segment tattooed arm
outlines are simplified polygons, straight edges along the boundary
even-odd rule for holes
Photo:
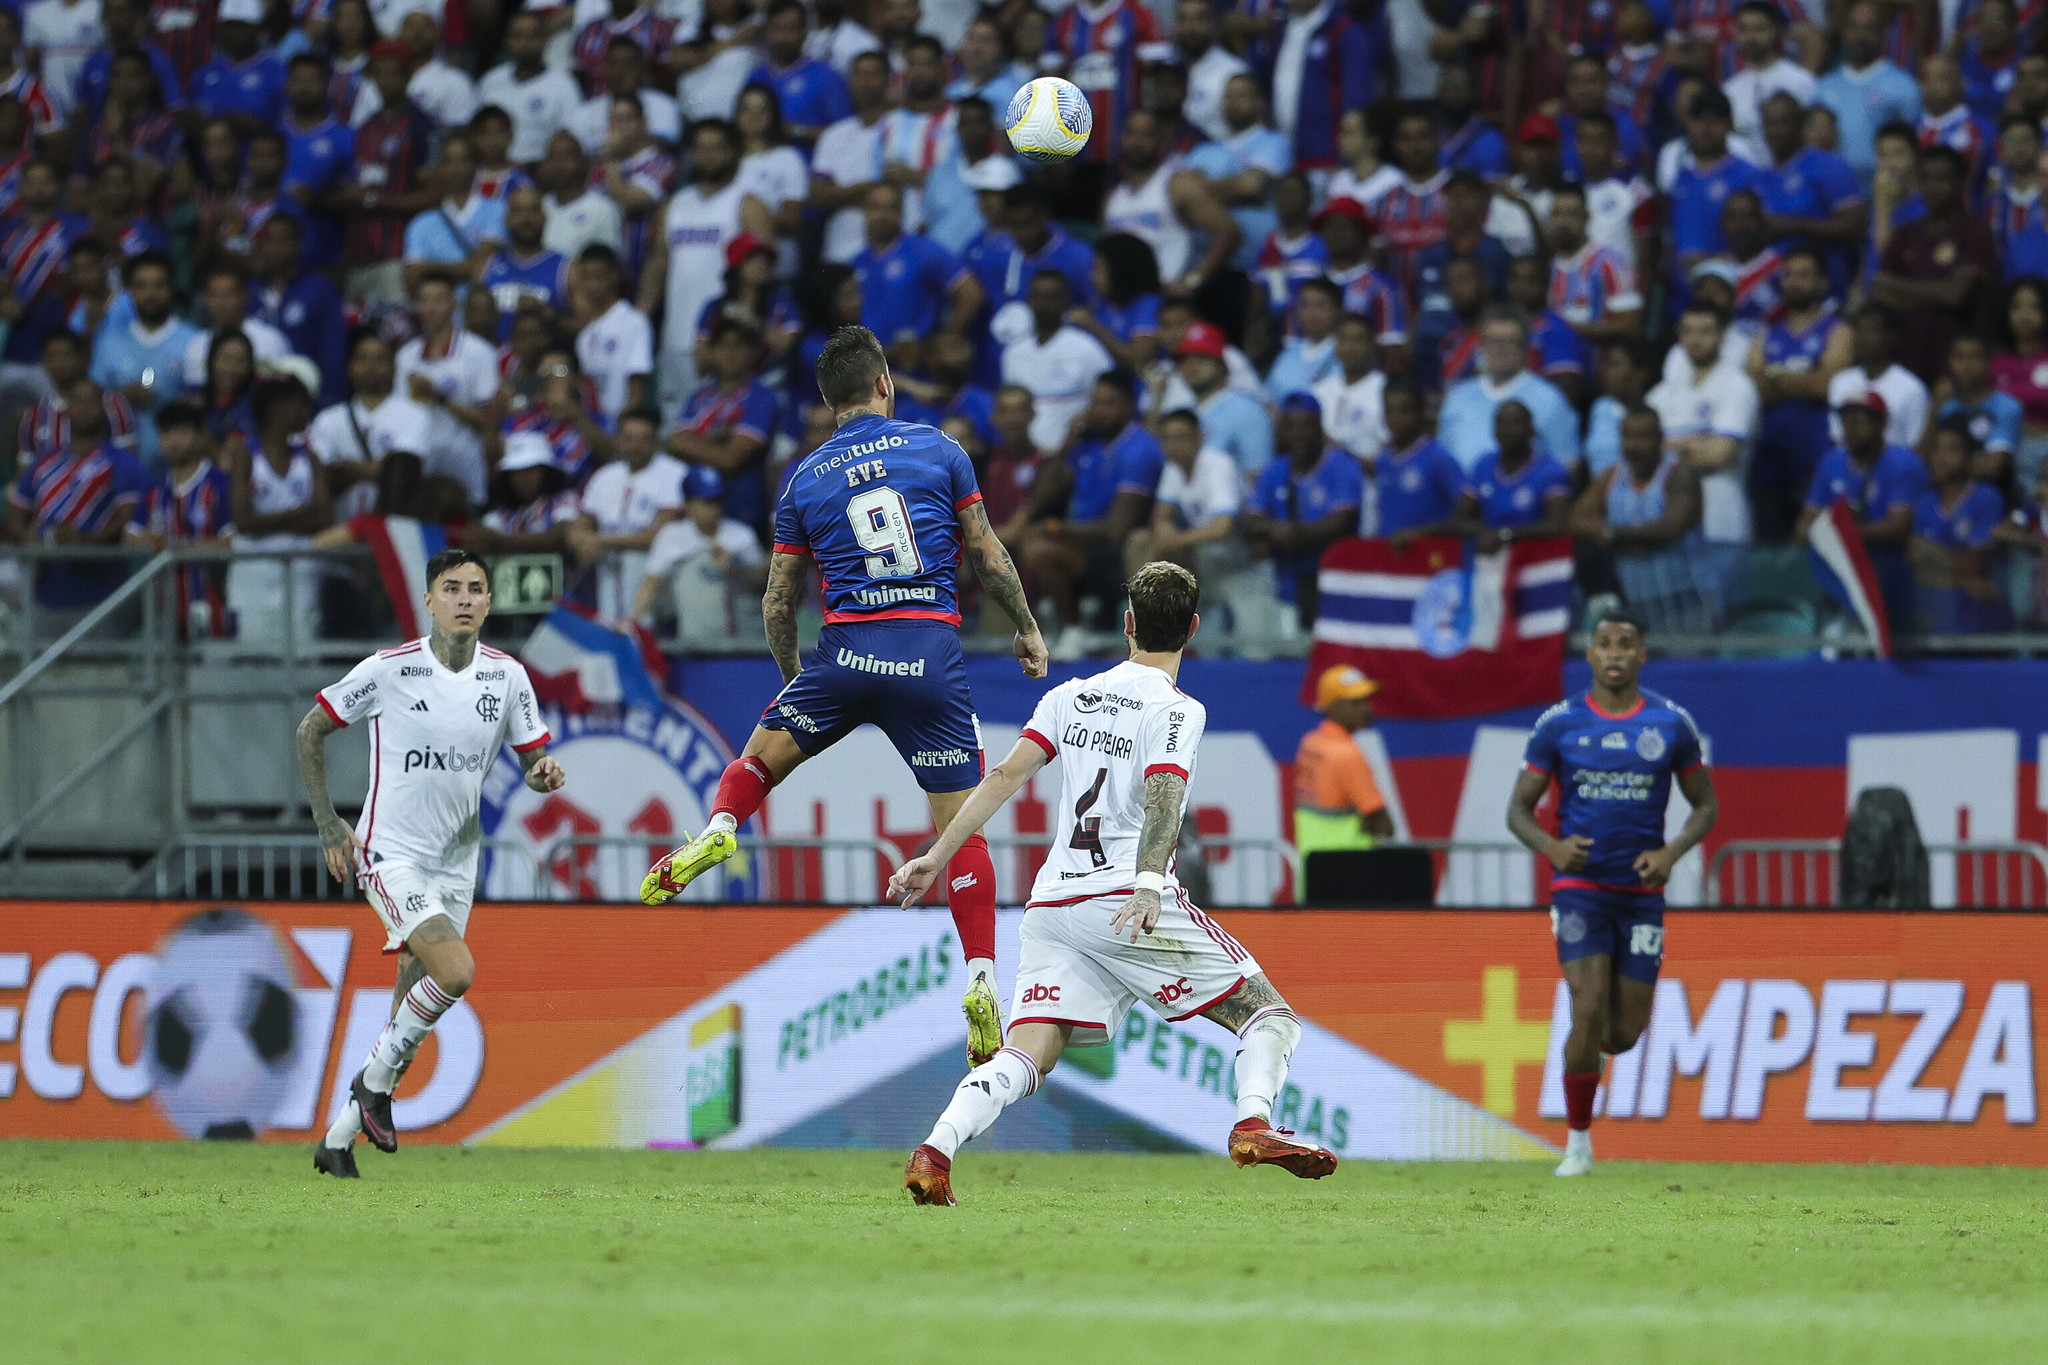
[[[1187,779],[1175,773],[1161,771],[1145,778],[1145,813],[1136,864],[1138,873],[1165,873],[1177,842]],[[1149,934],[1158,923],[1161,907],[1159,892],[1141,888],[1134,893],[1112,920],[1112,932],[1119,935],[1128,923],[1135,944],[1140,930]]]
[[[302,777],[322,845],[326,864],[332,876],[345,886],[353,884],[358,852],[364,850],[364,846],[351,827],[339,817],[332,803],[325,766],[324,746],[326,737],[340,728],[321,706],[317,705],[310,709],[297,728],[298,754]]]
[[[777,551],[771,557],[762,608],[767,640],[770,650],[786,682],[795,678],[801,666],[797,640],[796,605],[801,594],[806,557]]]
[[[1040,680],[1047,675],[1048,654],[1025,591],[1008,552],[991,527],[984,504],[977,500],[958,514],[965,554],[987,593],[1017,628],[1013,648],[1027,677]]]

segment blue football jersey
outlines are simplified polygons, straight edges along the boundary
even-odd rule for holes
[[[1673,777],[1703,766],[1703,744],[1695,721],[1681,706],[1646,691],[1635,709],[1614,717],[1598,710],[1585,693],[1556,704],[1539,719],[1525,750],[1526,768],[1555,777],[1560,787],[1559,837],[1586,836],[1593,840],[1584,872],[1553,877],[1552,886],[1604,889],[1640,889],[1641,882],[1632,865],[1639,854],[1664,845],[1665,816]]]
[[[513,322],[522,303],[532,300],[545,312],[563,314],[569,307],[568,285],[569,263],[560,253],[544,249],[530,258],[519,258],[508,248],[492,256],[485,266],[479,283],[491,293],[499,311],[498,341],[502,344],[509,341]]]
[[[957,442],[937,429],[879,416],[862,416],[849,421],[793,467],[778,503],[773,534],[777,553],[812,555],[824,582],[826,623],[930,619],[957,625],[956,577],[961,552],[958,513],[982,498],[970,459]]]

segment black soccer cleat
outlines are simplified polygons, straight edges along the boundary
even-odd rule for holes
[[[398,1147],[392,1112],[392,1097],[388,1094],[381,1094],[368,1088],[360,1071],[351,1082],[351,1093],[357,1105],[364,1135],[382,1152],[394,1154]]]
[[[360,1175],[353,1154],[353,1147],[333,1148],[322,1145],[317,1147],[314,1156],[314,1166],[317,1172],[343,1179],[359,1179]]]

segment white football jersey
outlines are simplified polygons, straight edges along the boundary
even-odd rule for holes
[[[529,678],[521,663],[501,651],[480,644],[470,667],[458,672],[446,668],[423,639],[371,656],[317,695],[320,706],[341,726],[368,720],[371,726],[371,784],[357,833],[369,851],[371,865],[388,860],[447,875],[473,879],[480,842],[480,794],[485,777],[505,742],[522,753],[549,741]]]
[[[1060,904],[1133,890],[1139,842],[1144,820],[1144,781],[1164,770],[1191,780],[1206,719],[1205,707],[1179,690],[1162,669],[1127,661],[1103,673],[1059,685],[1043,697],[1022,735],[1042,747],[1061,773],[1061,794],[1053,818],[1054,844],[1034,883],[1030,904]],[[1177,885],[1169,859],[1168,886]]]

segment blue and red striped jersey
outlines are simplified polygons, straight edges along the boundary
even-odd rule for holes
[[[126,525],[146,492],[148,481],[135,457],[109,443],[84,452],[64,448],[26,467],[9,495],[14,504],[31,514],[38,537],[46,536],[58,526],[67,526],[83,535],[97,534],[116,524]]]
[[[1417,268],[1421,252],[1448,239],[1448,230],[1443,189],[1449,178],[1448,172],[1442,172],[1420,184],[1404,178],[1369,206],[1378,226],[1374,242],[1382,249],[1387,270],[1412,308],[1416,302]]]
[[[73,223],[60,214],[53,214],[39,223],[20,218],[0,225],[0,277],[4,277],[15,297],[26,302],[34,299],[57,278],[71,243],[78,234]]]
[[[219,538],[232,528],[231,500],[232,482],[228,472],[204,459],[187,478],[177,484],[163,479],[149,486],[137,506],[132,524],[138,529],[163,537],[168,544],[179,544]]]
[[[1924,149],[1939,145],[1950,147],[1963,155],[1973,179],[1992,159],[1997,135],[1993,125],[1976,114],[1965,101],[1939,115],[1923,112],[1915,125],[1919,144]]]
[[[627,38],[639,44],[644,54],[649,80],[666,83],[665,62],[677,42],[674,24],[658,16],[649,8],[636,8],[625,20],[615,20],[608,15],[584,26],[576,35],[573,46],[574,63],[584,77],[593,96],[609,93],[603,70],[605,56],[614,38]]]
[[[549,442],[554,464],[564,472],[572,487],[580,489],[596,466],[595,454],[574,419],[553,417],[540,403],[534,402],[509,416],[502,422],[501,433],[506,437],[525,432],[536,432]],[[603,411],[589,380],[584,377],[583,409],[600,427],[609,430],[613,424]]]
[[[1090,101],[1095,130],[1081,156],[1090,162],[1111,163],[1121,142],[1123,120],[1138,103],[1140,82],[1136,52],[1140,45],[1159,41],[1163,37],[1151,11],[1135,0],[1113,0],[1099,7],[1077,2],[1061,12],[1048,28],[1046,54],[1064,68],[1065,75]]]
[[[1535,108],[1562,95],[1564,69],[1571,56],[1585,54],[1604,57],[1613,45],[1616,13],[1619,7],[1610,0],[1550,0],[1543,26],[1562,40],[1561,46],[1532,36],[1526,47],[1527,70],[1522,95],[1522,108]]]
[[[156,44],[172,62],[182,82],[189,86],[195,72],[213,56],[213,34],[219,0],[155,0],[147,9]]]
[[[61,128],[62,120],[52,98],[41,81],[23,67],[17,67],[0,81],[0,97],[13,96],[21,103],[33,137],[40,137]]]
[[[18,448],[23,467],[67,447],[70,441],[70,421],[68,411],[59,398],[46,396],[37,400],[23,415],[20,422]],[[138,421],[132,405],[117,388],[105,391],[103,405],[108,426],[108,442],[133,451],[137,443]]]
[[[1408,311],[1400,290],[1388,277],[1368,264],[1347,279],[1337,281],[1343,286],[1342,306],[1345,312],[1363,315],[1373,321],[1376,339],[1380,344],[1393,345],[1407,341]]]
[[[1608,56],[1609,104],[1616,112],[1627,114],[1639,129],[1650,129],[1671,72],[1668,57],[1660,44],[1645,44],[1638,47],[1618,47]]]
[[[33,152],[26,148],[12,157],[0,158],[0,223],[20,212],[20,189],[21,173],[33,157]]]
[[[408,99],[394,107],[386,105],[356,130],[352,181],[361,188],[384,194],[405,194],[415,189],[419,168],[425,163],[433,127],[431,120]],[[382,212],[359,212],[348,215],[347,260],[354,265],[369,265],[402,258],[407,216]]]
[[[1775,248],[1767,248],[1750,260],[1736,263],[1736,295],[1735,320],[1761,328],[1775,321],[1783,314],[1782,277],[1784,259]]]
[[[1573,257],[1557,257],[1552,264],[1548,299],[1549,307],[1567,322],[1576,325],[1601,321],[1613,312],[1638,311],[1644,304],[1634,269],[1608,249],[1588,241]]]

